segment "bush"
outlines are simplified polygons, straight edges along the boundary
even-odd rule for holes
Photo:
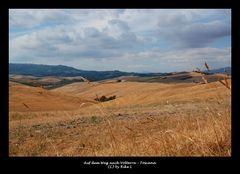
[[[113,100],[117,97],[115,96],[111,96],[107,99],[109,100]]]
[[[92,124],[93,123],[97,123],[97,117],[96,116],[92,116],[91,119]]]
[[[102,96],[99,98],[95,98],[96,102],[97,101],[103,102],[116,99],[116,98],[115,94],[114,96],[106,97],[107,96]]]
[[[100,98],[101,103],[102,102],[107,101],[107,97],[103,96]]]

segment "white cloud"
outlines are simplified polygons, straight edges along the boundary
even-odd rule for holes
[[[53,57],[59,57],[59,59],[67,57],[76,58],[86,57],[91,58],[101,58],[117,56],[121,55],[123,50],[138,46],[138,42],[140,43],[134,33],[131,32],[126,23],[122,21],[114,20],[116,21],[110,21],[108,26],[104,29],[102,31],[92,27],[83,27],[79,28],[75,26],[71,27],[57,26],[36,31],[13,38],[10,41],[9,47],[10,53],[10,60],[16,60],[19,56],[28,59],[34,59],[37,57],[47,58],[50,59]],[[117,37],[115,37],[110,33],[114,30],[118,32]]]
[[[110,57],[101,58],[101,59],[90,58],[86,56],[72,58],[67,57],[63,58],[56,57],[54,56],[48,59],[47,64],[57,64],[62,64],[75,67],[80,69],[91,70],[118,70],[132,72],[142,72],[146,71],[153,72],[163,72],[180,71],[191,70],[197,67],[204,69],[204,61],[208,62],[209,66],[212,68],[218,68],[232,65],[231,64],[231,49],[229,48],[222,49],[205,47],[207,48],[198,48],[179,50],[162,51],[160,50],[151,50],[135,53],[126,53],[121,55],[117,54]],[[41,57],[36,57],[35,63],[46,64],[46,61]],[[29,59],[28,63],[32,63],[33,59]]]
[[[211,67],[214,68],[229,66],[231,65],[231,49],[229,48],[222,49],[216,48],[204,47],[206,48],[196,48],[177,50],[164,51],[155,49],[137,53],[123,55],[118,61],[121,62],[127,62],[126,65],[135,65],[133,64],[149,66],[152,67],[147,71],[151,70],[153,72],[163,72],[176,71],[191,70],[195,68],[195,67],[204,68],[204,61],[208,62]],[[144,71],[144,66],[137,66],[133,69],[136,71]],[[126,70],[128,69],[123,69]]]
[[[219,38],[227,37],[231,39],[231,11],[226,9],[218,9],[214,10],[204,9],[125,9],[75,9],[71,10],[63,9],[38,9],[34,10],[26,9],[9,9],[10,36],[9,47],[10,62],[19,62],[55,64],[66,64],[83,69],[109,70],[116,69],[127,71],[169,71],[189,69],[202,65],[202,61],[207,61],[217,67],[230,65],[231,58],[230,45],[226,48],[216,48],[210,47],[210,43],[217,42]]]
[[[57,24],[61,24],[66,23],[73,22],[74,18],[67,12],[63,10],[59,9],[50,9],[52,10],[44,9],[9,9],[9,19],[10,29],[11,27],[24,28],[32,28],[40,25],[46,23]]]

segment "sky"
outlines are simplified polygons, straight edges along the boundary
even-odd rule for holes
[[[64,65],[84,70],[117,70],[129,72],[166,72],[189,71],[198,67],[203,70],[206,61],[212,69],[222,67],[231,66],[231,9],[9,9],[9,63],[26,63],[56,65]]]

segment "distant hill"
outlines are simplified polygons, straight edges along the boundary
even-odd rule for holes
[[[231,75],[231,67],[224,67],[222,68],[221,68],[210,70],[211,73],[224,73],[226,68],[227,73]],[[206,70],[205,72],[207,72]]]
[[[111,71],[92,71],[82,70],[76,69],[72,67],[60,65],[48,65],[28,64],[22,64],[10,63],[9,66],[9,74],[22,75],[30,75],[40,77],[47,76],[66,77],[70,77],[81,76],[91,81],[95,81],[114,78],[122,76],[139,76],[144,77],[162,75],[167,74],[165,73],[141,73],[127,72],[117,71],[119,70]]]
[[[80,76],[86,78],[91,81],[95,81],[109,79],[115,78],[123,76],[135,76],[144,77],[163,76],[167,76],[172,74],[174,73],[141,73],[127,72],[117,71],[119,70],[111,71],[94,71],[80,70],[72,67],[60,65],[48,65],[28,64],[20,64],[10,63],[9,66],[9,74],[22,75],[30,75],[38,77],[52,76],[59,77],[73,77]],[[210,71],[213,73],[222,73],[224,72],[224,68],[219,68],[221,69],[216,69]],[[226,67],[229,74],[231,74],[231,67]]]
[[[46,76],[55,76],[68,77],[81,76],[88,79],[92,81],[101,80],[111,78],[113,78],[126,75],[134,75],[134,73],[129,73],[118,71],[91,71],[79,70],[71,67],[60,65],[55,66],[51,65],[47,65],[27,64],[20,64],[10,63],[9,66],[9,74],[24,75],[29,75],[41,77]]]

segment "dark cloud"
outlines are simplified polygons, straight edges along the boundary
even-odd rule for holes
[[[191,19],[192,18],[183,14],[178,14],[180,15],[169,15],[171,16],[164,18],[166,19],[159,19],[158,25],[158,29],[159,37],[171,41],[174,46],[182,48],[195,48],[204,47],[216,40],[223,37],[232,35],[231,34],[231,25],[229,21],[222,21],[216,20],[218,21],[204,22],[197,22]]]

